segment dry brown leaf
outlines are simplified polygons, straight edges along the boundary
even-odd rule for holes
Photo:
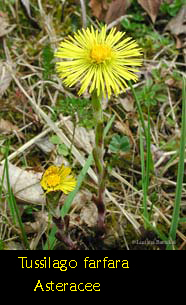
[[[138,2],[148,14],[150,17],[153,23],[154,23],[157,17],[159,11],[160,5],[161,4],[163,0],[137,0]]]
[[[102,20],[104,21],[108,24],[120,17],[124,15],[127,9],[130,5],[132,1],[130,0],[114,0],[110,1],[106,0],[101,1],[99,0],[90,0],[89,5],[90,6],[92,10],[92,14],[100,20]]]
[[[45,200],[44,193],[39,183],[42,176],[42,173],[35,172],[31,171],[27,171],[20,168],[14,165],[9,162],[8,164],[9,174],[10,185],[13,191],[15,198],[21,203],[31,204],[35,204],[40,205],[45,204]],[[0,164],[0,178],[2,178],[4,166]],[[5,177],[3,186],[7,191],[7,186],[6,177]]]
[[[83,127],[76,127],[75,132],[74,142],[77,147],[85,151],[87,153],[91,153],[94,145],[94,131],[92,130],[88,131]],[[69,120],[65,122],[65,125],[70,133],[73,134],[73,123]]]
[[[90,6],[92,10],[92,14],[97,18],[100,20],[104,20],[106,10],[108,9],[108,5],[107,0],[99,1],[101,0],[90,0],[89,5]]]
[[[0,120],[0,132],[4,133],[5,134],[11,134],[9,133],[15,132],[22,138],[24,138],[24,136],[22,132],[20,132],[18,127],[7,120],[1,119]]]
[[[7,134],[11,133],[14,129],[14,125],[10,122],[8,120],[0,119],[0,132],[6,134]]]
[[[89,227],[93,227],[96,226],[97,222],[98,213],[96,205],[92,202],[88,203],[90,204],[85,205],[82,209],[80,213],[80,224],[85,224]]]
[[[134,111],[134,99],[133,101],[132,97],[129,96],[124,98],[119,98],[119,102],[120,102],[125,111],[129,112]]]
[[[181,49],[182,47],[182,43],[181,39],[177,36],[176,37],[176,49]]]
[[[36,211],[38,212],[33,212],[33,215],[35,219],[35,222],[26,222],[24,223],[25,231],[28,233],[38,233],[42,227],[48,224],[48,212],[42,211]]]
[[[90,191],[86,190],[80,190],[76,195],[72,203],[71,208],[74,209],[76,210],[74,211],[78,211],[82,209],[82,208],[86,203],[91,201],[92,197],[92,195]]]
[[[44,137],[43,137],[39,139],[35,142],[36,146],[40,148],[39,149],[45,153],[45,154],[49,154],[50,153],[55,149],[55,145],[51,143],[51,142],[48,136]]]
[[[177,36],[177,35],[186,33],[186,5],[184,5],[180,10],[176,16],[171,19],[165,28],[165,31],[170,31],[173,35]]]
[[[6,35],[14,29],[16,25],[12,25],[10,26],[8,22],[8,18],[7,17],[5,13],[4,15],[4,13],[0,11],[0,37],[2,37]]]
[[[170,77],[170,79],[169,77],[166,81],[165,79],[165,84],[169,86],[169,87],[173,87],[177,88],[182,89],[182,80],[177,81],[173,78]]]
[[[78,192],[73,201],[71,207],[72,210],[70,216],[71,223],[70,224],[71,226],[85,224],[90,227],[94,227],[96,225],[97,221],[97,208],[95,204],[91,201],[92,199],[92,195],[90,191],[86,190],[82,190]]]
[[[105,19],[105,22],[108,24],[120,17],[124,15],[125,15],[127,9],[130,5],[131,4],[131,0],[113,0],[109,5],[108,11],[107,11]]]

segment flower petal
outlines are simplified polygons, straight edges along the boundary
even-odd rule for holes
[[[136,66],[142,66],[142,61],[140,58],[142,55],[141,49],[135,41],[130,37],[123,39],[125,33],[116,30],[116,28],[112,28],[107,35],[107,30],[106,25],[102,27],[100,32],[92,27],[80,30],[79,30],[72,36],[68,36],[68,38],[61,42],[59,48],[55,54],[55,56],[65,60],[56,63],[58,75],[63,79],[65,85],[70,87],[80,82],[81,86],[78,93],[80,95],[84,93],[88,87],[90,93],[96,89],[98,95],[102,94],[109,97],[113,91],[117,95],[127,87],[126,80],[132,80],[136,81],[139,77],[134,73],[139,71],[133,67]]]

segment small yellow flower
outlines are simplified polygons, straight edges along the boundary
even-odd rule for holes
[[[125,91],[127,85],[126,81],[129,80],[137,81],[138,77],[132,72],[138,72],[138,70],[132,66],[140,66],[143,61],[139,58],[141,55],[141,48],[139,48],[137,43],[130,37],[123,39],[124,33],[120,31],[116,32],[116,28],[112,28],[108,35],[106,32],[106,26],[102,27],[100,33],[91,26],[91,28],[82,29],[75,33],[73,37],[69,35],[68,38],[61,42],[59,48],[55,54],[56,57],[64,59],[57,63],[57,71],[64,82],[64,84],[70,87],[79,82],[81,83],[81,87],[78,93],[80,96],[88,87],[90,93],[96,89],[98,97],[101,94],[110,96],[113,91],[117,96],[121,91]]]
[[[46,193],[53,191],[57,191],[60,190],[65,194],[67,194],[75,189],[76,185],[76,181],[73,175],[70,175],[71,171],[71,169],[63,165],[59,167],[57,166],[51,166],[47,169],[43,175],[40,183],[44,190],[46,190]]]

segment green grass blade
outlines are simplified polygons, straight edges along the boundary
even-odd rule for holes
[[[148,120],[147,137],[147,142],[146,144],[147,148],[146,165],[146,189],[148,193],[149,181],[150,172],[151,162],[151,146],[150,129],[150,110],[148,106]]]
[[[13,193],[10,184],[9,176],[8,163],[7,154],[6,152],[5,161],[5,168],[7,183],[8,194],[6,196],[10,210],[13,222],[16,226],[17,222],[20,228],[23,242],[26,249],[30,249],[23,223],[22,222],[18,207]],[[8,148],[7,146],[7,150],[8,152]]]
[[[147,204],[148,192],[150,172],[152,170],[153,172],[153,163],[151,151],[150,147],[151,143],[150,132],[150,106],[148,106],[148,124],[147,128],[146,128],[142,110],[141,105],[136,94],[131,82],[129,80],[129,84],[132,92],[135,99],[137,108],[139,115],[141,123],[141,125],[143,129],[146,141],[147,152],[146,155],[146,164],[145,166],[145,161],[143,143],[143,137],[140,128],[140,154],[141,162],[142,178],[143,198],[143,210],[144,226],[146,230],[148,226],[147,219],[149,220],[149,214],[147,208]]]
[[[1,185],[0,186],[0,201],[2,199],[2,195],[4,187],[3,188],[5,176],[5,164],[3,168],[2,178],[0,178]]]
[[[147,137],[147,146],[146,163],[146,186],[145,184],[146,192],[146,200],[147,200],[149,184],[150,184],[150,174],[151,170],[153,173],[154,169],[154,165],[151,152],[151,143],[150,126],[150,108],[148,105],[148,120]],[[150,222],[150,219],[153,207],[153,203],[150,208],[150,212],[148,214],[148,218]]]
[[[8,191],[8,194],[6,194],[6,198],[7,198],[10,210],[10,214],[12,218],[13,223],[15,226],[17,221],[16,217],[14,207],[12,200],[9,200],[10,194],[10,188],[11,190],[9,178],[8,161],[8,158],[7,160],[9,149],[9,142],[7,142],[6,146],[5,157],[5,161],[4,165],[3,174],[6,174],[6,178]],[[4,176],[3,179],[4,181]],[[2,184],[3,186],[3,183]]]
[[[145,163],[144,150],[143,137],[141,129],[140,130],[140,154],[141,164],[142,180],[143,198],[143,210],[144,226],[146,230],[148,225],[147,220],[149,219],[147,207],[147,196],[146,179],[146,174]]]
[[[173,243],[175,242],[176,236],[176,232],[178,225],[179,221],[180,205],[181,201],[182,187],[184,171],[184,158],[185,154],[186,134],[186,80],[183,76],[182,102],[182,114],[181,131],[180,150],[179,155],[178,172],[176,188],[176,192],[175,201],[172,218],[169,234],[169,240],[170,242],[168,246],[167,245],[167,250],[171,250],[174,249]]]
[[[71,204],[73,200],[80,188],[82,183],[84,180],[88,170],[92,163],[93,159],[92,153],[88,158],[85,164],[78,177],[77,184],[77,185],[74,191],[69,194],[61,210],[61,216],[64,217],[68,212],[70,208]]]
[[[134,89],[131,81],[128,81],[130,87],[135,100],[138,112],[140,119],[144,132],[146,140],[147,140],[148,136],[147,135],[147,129],[146,131],[145,123],[142,110],[141,105],[139,101],[135,91]]]
[[[12,189],[10,189],[9,192],[9,200],[7,201],[11,201],[11,203],[14,208],[15,213],[21,232],[22,238],[25,248],[29,250],[30,248],[29,244],[25,230],[20,214],[17,205],[14,195],[12,191]]]

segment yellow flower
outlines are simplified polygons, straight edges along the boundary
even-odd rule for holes
[[[106,26],[102,27],[100,33],[91,26],[91,28],[82,29],[75,33],[73,37],[69,35],[62,43],[61,41],[59,48],[55,54],[56,57],[64,59],[56,63],[59,76],[64,80],[64,84],[70,87],[74,85],[79,81],[81,83],[81,87],[78,93],[80,96],[88,87],[90,94],[95,88],[99,97],[100,94],[110,97],[112,90],[117,96],[121,91],[125,91],[127,85],[126,80],[132,80],[136,82],[138,78],[133,72],[138,72],[138,70],[132,66],[140,66],[142,63],[142,59],[138,58],[142,55],[137,43],[130,37],[123,39],[124,33],[120,31],[116,32],[116,28],[112,28],[108,35],[106,32]]]
[[[60,190],[64,193],[67,194],[75,189],[76,185],[76,181],[73,175],[70,175],[71,171],[71,169],[63,165],[59,167],[57,166],[51,166],[47,169],[43,175],[40,183],[44,190],[46,190],[46,193],[53,191],[57,191]]]

